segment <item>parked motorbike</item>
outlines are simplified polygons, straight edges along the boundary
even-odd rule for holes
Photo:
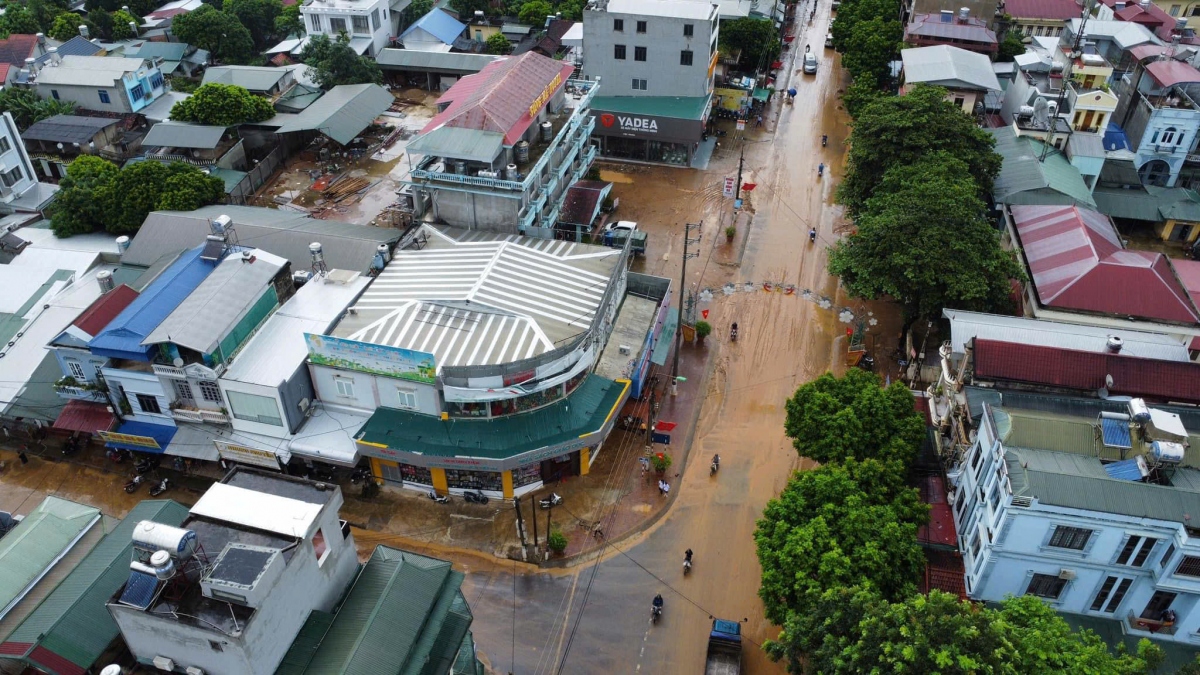
[[[73,433],[69,438],[68,436],[61,449],[62,456],[68,456],[76,452],[80,446],[80,440],[77,433]]]
[[[439,504],[448,504],[450,500],[448,496],[438,495],[436,491],[430,491],[428,494],[430,499],[434,501]]]
[[[365,468],[358,468],[353,471],[350,477],[351,483],[356,485],[361,483],[370,476],[370,471]]]
[[[683,572],[685,576],[690,573],[692,568],[692,564],[691,560],[685,559],[683,563]]]
[[[553,506],[557,506],[563,503],[563,498],[556,493],[553,493],[549,496],[540,500],[539,501],[540,507],[547,510]]]
[[[662,614],[662,606],[656,605],[652,605],[652,616],[651,614],[652,623],[656,624],[660,618]]]
[[[137,491],[145,480],[144,476],[140,474],[137,474],[128,482],[124,486],[124,492],[131,494]]]
[[[106,457],[111,461],[115,463],[121,463],[126,457],[127,451],[114,449],[110,449],[106,451]]]
[[[469,503],[488,504],[489,498],[480,491],[465,490],[463,494],[465,501]]]
[[[138,475],[145,474],[159,467],[159,460],[156,458],[146,458],[138,461],[135,465],[135,470]]]
[[[152,486],[151,487],[149,493],[151,497],[156,497],[162,494],[171,487],[171,483],[168,478],[163,478],[160,482]]]

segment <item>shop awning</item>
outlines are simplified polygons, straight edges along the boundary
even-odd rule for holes
[[[675,342],[675,333],[677,329],[679,321],[679,313],[677,308],[672,307],[667,309],[667,314],[662,331],[651,355],[651,363],[661,366],[665,364],[671,348]]]
[[[109,431],[115,423],[115,417],[103,403],[75,400],[71,400],[66,405],[53,424],[53,428],[72,431],[94,434],[100,431]]]
[[[755,100],[765,102],[768,100],[771,92],[765,88],[758,88],[756,87],[753,91],[752,98]]]
[[[162,454],[178,430],[177,427],[132,421],[122,423],[116,432],[97,432],[106,442],[106,447],[110,448]]]
[[[211,427],[207,425],[188,424],[176,428],[177,432],[168,439],[169,443],[162,444],[165,449],[165,454],[169,455],[214,462],[220,459],[219,453],[213,441],[217,436],[216,427]]]

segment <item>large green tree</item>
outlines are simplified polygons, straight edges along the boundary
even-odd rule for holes
[[[312,37],[300,55],[301,61],[311,67],[312,77],[321,87],[327,89],[339,85],[382,82],[382,73],[375,61],[358,55],[349,47],[349,39],[344,35],[333,41],[326,35],[317,35]]]
[[[838,10],[836,20],[831,23],[830,28],[833,38],[834,47],[839,53],[846,54],[848,50],[852,34],[859,23],[870,21],[877,18],[884,20],[898,20],[900,16],[900,2],[896,0],[843,0]]]
[[[855,120],[850,140],[847,174],[838,189],[838,200],[847,207],[851,216],[855,217],[868,198],[875,193],[886,172],[894,166],[911,164],[929,153],[944,152],[966,163],[969,173],[982,193],[989,192],[1001,166],[1001,157],[994,152],[994,138],[975,124],[974,120],[946,98],[946,89],[925,85],[915,85],[903,96],[880,97],[864,107]]]
[[[237,124],[259,122],[269,119],[276,114],[269,100],[252,94],[243,87],[218,83],[209,83],[201,86],[189,98],[178,101],[171,109],[170,116],[172,120],[217,126],[232,126]]]
[[[127,166],[101,191],[99,198],[105,208],[105,224],[107,231],[116,234],[131,234],[138,230],[149,213],[155,210],[191,210],[217,201],[224,195],[224,182],[180,161],[167,164],[155,161],[143,161]]]
[[[547,16],[554,14],[554,9],[552,5],[545,0],[528,0],[522,4],[518,14],[518,18],[521,23],[537,27],[541,27],[545,22]]]
[[[12,87],[5,87],[0,90],[0,113],[8,112],[12,115],[19,130],[23,131],[35,122],[60,114],[72,114],[77,106],[74,102],[49,99],[42,99],[31,89]]]
[[[418,19],[432,11],[434,5],[433,0],[413,0],[406,10],[410,17],[410,23]]]
[[[503,34],[496,33],[488,37],[485,43],[485,51],[489,54],[496,54],[501,55],[508,54],[513,50],[513,46]]]
[[[140,25],[141,21],[131,13],[128,13],[123,10],[118,10],[112,13],[113,24],[112,31],[112,40],[119,40],[131,39],[136,37],[135,28],[130,26],[131,21],[135,26]]]
[[[254,40],[249,31],[234,15],[226,13],[206,4],[189,13],[177,15],[173,18],[171,30],[178,40],[209,51],[213,58],[223,63],[232,64],[245,63],[254,56]]]
[[[51,208],[51,228],[57,237],[66,237],[104,229],[105,210],[103,196],[120,171],[115,164],[96,156],[84,155],[78,157],[67,166],[66,176],[60,181],[60,189]]]
[[[853,28],[846,42],[842,63],[856,81],[862,78],[867,78],[877,87],[890,86],[891,78],[891,63],[898,59],[903,36],[903,28],[900,22],[893,18],[874,17],[868,20],[858,22]]]
[[[799,455],[824,463],[854,459],[876,458],[887,461],[898,461],[906,466],[912,461],[925,435],[925,425],[921,416],[915,412],[912,394],[899,380],[885,389],[877,375],[858,369],[850,369],[840,378],[828,373],[799,387],[786,404],[785,429]]]
[[[881,90],[877,81],[868,75],[861,75],[853,80],[851,84],[847,87],[842,95],[843,104],[851,117],[855,118],[872,102],[889,94]]]
[[[1026,47],[1022,40],[1021,33],[1015,30],[1011,30],[1006,32],[1003,39],[1000,43],[998,52],[995,60],[998,62],[1009,62],[1014,61],[1015,57],[1025,53]]]
[[[37,21],[29,9],[23,5],[15,3],[7,6],[4,14],[0,19],[0,24],[3,28],[3,32],[7,34],[34,34],[42,30]]]
[[[287,36],[277,36],[275,29],[275,22],[282,12],[283,7],[280,0],[224,0],[224,12],[235,16],[241,24],[248,29],[253,40],[255,50],[260,52],[272,46],[278,37],[282,38]]]
[[[449,5],[460,17],[473,17],[475,11],[483,11],[490,16],[497,16],[501,13],[493,6],[492,0],[450,0]],[[424,14],[414,17],[420,18]]]
[[[996,229],[988,222],[984,205],[967,164],[945,151],[922,155],[909,165],[896,164],[885,175],[856,216],[857,231],[830,248],[829,269],[853,296],[863,298],[889,297],[903,306],[905,317],[904,331],[918,319],[936,317],[946,307],[1003,313],[1011,308],[1011,280],[1023,278],[1023,272],[1012,252],[1002,249]]]
[[[280,40],[295,36],[303,36],[305,33],[305,28],[303,22],[303,18],[300,12],[300,4],[284,6],[277,17],[275,19],[273,28],[275,37]]]
[[[79,26],[85,23],[82,17],[74,13],[64,12],[57,16],[47,33],[51,38],[61,41],[66,41],[79,34]],[[104,37],[102,34],[96,37]],[[108,18],[111,23],[111,17]]]
[[[720,23],[719,40],[723,51],[740,52],[739,64],[742,68],[752,72],[757,70],[766,71],[772,62],[778,59],[781,49],[779,34],[771,20],[746,17]]]

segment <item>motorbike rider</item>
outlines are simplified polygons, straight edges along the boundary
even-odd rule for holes
[[[685,561],[690,563],[692,561],[693,553],[692,549],[688,548],[685,552]]]
[[[817,234],[815,228],[810,228],[809,234],[810,242],[815,242],[815,241]]]
[[[824,168],[824,164],[820,162],[818,169],[818,174],[819,176],[823,175]]]
[[[664,601],[661,594],[657,594],[653,601],[653,607],[657,610],[661,611],[664,605]]]
[[[827,135],[822,135],[822,145],[824,148],[827,144],[828,135],[827,137]]]
[[[719,467],[720,457],[719,459],[719,454],[714,454],[713,461],[712,459],[712,464]]]

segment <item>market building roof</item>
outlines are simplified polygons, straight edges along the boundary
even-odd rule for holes
[[[956,89],[969,89],[983,91],[1000,91],[1001,87],[992,67],[992,63],[987,56],[948,45],[934,45],[936,46],[909,48],[901,51],[904,81],[906,85],[925,83]]]
[[[1191,361],[1186,344],[1178,338],[1166,334],[1140,331],[1124,330],[1028,318],[989,314],[944,308],[942,315],[950,321],[951,331],[950,343],[954,352],[964,353],[969,341],[975,338],[1037,346],[1103,353],[1109,350],[1109,339],[1114,336],[1122,339],[1121,353],[1130,356],[1181,362]]]
[[[1027,136],[1018,136],[1011,126],[986,130],[996,138],[995,150],[1003,159],[1000,173],[995,179],[992,192],[996,202],[1006,204],[1055,204],[1096,206],[1090,191],[1079,172],[1059,150],[1051,149],[1042,157],[1045,147],[1042,142]]]
[[[1173,258],[1171,263],[1175,270],[1177,276],[1187,292],[1192,301],[1196,306],[1200,307],[1200,261],[1191,260],[1182,258]]]
[[[1141,396],[1155,400],[1200,403],[1200,364],[1139,358],[1120,354],[1089,352],[990,340],[976,339],[973,356],[976,380],[1003,380],[1083,391],[1097,391],[1103,388],[1115,395]]]
[[[1003,7],[1005,13],[1017,20],[1028,19],[1049,20],[1053,21],[1058,20],[1063,21],[1082,16],[1083,11],[1080,5],[1073,0],[1005,0]]]
[[[430,51],[392,48],[385,48],[380,50],[376,60],[379,65],[386,69],[410,70],[422,72],[447,73],[475,73],[480,71],[488,64],[502,57],[494,55],[463,53],[437,52]]]
[[[142,344],[172,343],[205,354],[215,353],[221,340],[233,330],[243,318],[252,313],[266,289],[271,289],[272,307],[277,303],[272,284],[274,277],[288,264],[285,259],[258,249],[248,250],[230,251],[189,295],[147,336]]]
[[[1012,220],[1040,302],[1044,306],[1129,317],[1138,317],[1190,324],[1200,323],[1200,315],[1175,277],[1166,256],[1156,252],[1125,250],[1114,226],[1108,217],[1090,209],[1068,206],[1010,206]]]
[[[348,144],[364,130],[370,126],[378,116],[391,107],[395,100],[389,91],[376,84],[337,85],[307,107],[302,112],[284,119],[276,132],[281,134],[291,132],[312,130],[318,131],[343,145]]]
[[[0,620],[4,617],[80,539],[83,535],[101,520],[99,509],[48,495],[13,529],[0,539],[0,569],[5,570],[0,576]]]
[[[437,102],[441,110],[422,130],[423,134],[445,126],[503,134],[505,145],[515,145],[529,128],[541,108],[530,107],[539,101],[539,97],[550,97],[565,85],[575,66],[531,52],[490,63],[478,73],[461,78]]]
[[[1110,39],[1118,45],[1122,50],[1146,43],[1161,44],[1161,40],[1143,25],[1121,20],[1097,20],[1090,17],[1084,29],[1085,37],[1092,39]],[[1076,17],[1069,20],[1068,27],[1072,34],[1078,34],[1082,23],[1081,18]]]
[[[132,549],[132,532],[137,523],[148,520],[173,526],[181,524],[188,514],[186,508],[172,501],[146,500],[136,504],[122,522],[100,540],[75,568],[0,645],[0,660],[11,659],[52,675],[75,675],[91,669],[120,632],[106,607],[106,602],[127,579]]]
[[[444,420],[434,416],[393,408],[379,407],[359,432],[358,441],[369,455],[387,455],[389,449],[431,458],[454,458],[469,454],[472,458],[502,461],[539,449],[577,442],[581,447],[594,443],[609,426],[629,386],[629,381],[613,381],[593,374],[587,376],[570,395],[550,404],[530,411],[487,419],[459,418]]]
[[[449,673],[467,636],[473,618],[460,589],[464,575],[453,570],[451,563],[379,545],[366,563],[332,621],[318,614],[313,630],[301,630],[284,660],[285,667],[277,671],[277,675],[321,674],[364,675],[414,672]],[[315,626],[328,625],[322,636],[317,636]],[[320,642],[314,647],[314,636]]]
[[[949,20],[941,13],[916,14],[912,20],[905,28],[906,35],[988,44],[997,44],[996,34],[988,28],[987,22],[974,17],[968,17],[964,20],[956,16]]]
[[[235,205],[211,205],[189,212],[167,211],[151,212],[122,258],[125,265],[148,267],[166,255],[175,254],[203,243],[210,233],[211,220],[223,215],[229,215],[240,239],[252,243],[259,248],[289,260],[295,270],[308,269],[311,265],[310,242],[322,242],[326,264],[331,268],[365,272],[370,266],[380,244],[392,245],[402,237],[400,230],[311,218],[307,215],[285,210]]]
[[[1099,212],[1114,218],[1140,220],[1156,223],[1172,220],[1200,222],[1200,196],[1194,191],[1183,187],[1167,188],[1152,186],[1144,186],[1140,188],[1129,189],[1105,187],[1098,187],[1092,192]]]
[[[156,279],[98,335],[89,342],[89,350],[98,355],[142,361],[147,361],[153,348],[142,343],[212,272],[216,266],[200,257],[205,247],[200,246],[184,253]]]
[[[142,146],[159,147],[169,147],[195,149],[212,149],[217,147],[226,131],[226,127],[201,125],[182,122],[163,121],[151,128],[142,141]]]
[[[22,139],[83,145],[91,141],[102,130],[121,123],[119,119],[60,114],[36,122],[28,127],[21,135]]]
[[[466,29],[466,25],[459,22],[445,11],[435,8],[420,18],[407,28],[398,38],[402,43],[405,37],[417,29],[421,29],[440,40],[447,45],[453,45],[455,41],[462,33]]]
[[[433,353],[438,370],[445,366],[499,364],[531,358],[556,349],[587,330],[606,295],[621,256],[619,250],[604,247],[428,225],[422,225],[427,241],[423,248],[398,251],[355,304],[354,311],[342,319],[331,335],[363,342]]]
[[[1190,84],[1200,82],[1200,70],[1188,63],[1170,59],[1166,59],[1145,64],[1145,70],[1160,87],[1169,87],[1179,84]]]

